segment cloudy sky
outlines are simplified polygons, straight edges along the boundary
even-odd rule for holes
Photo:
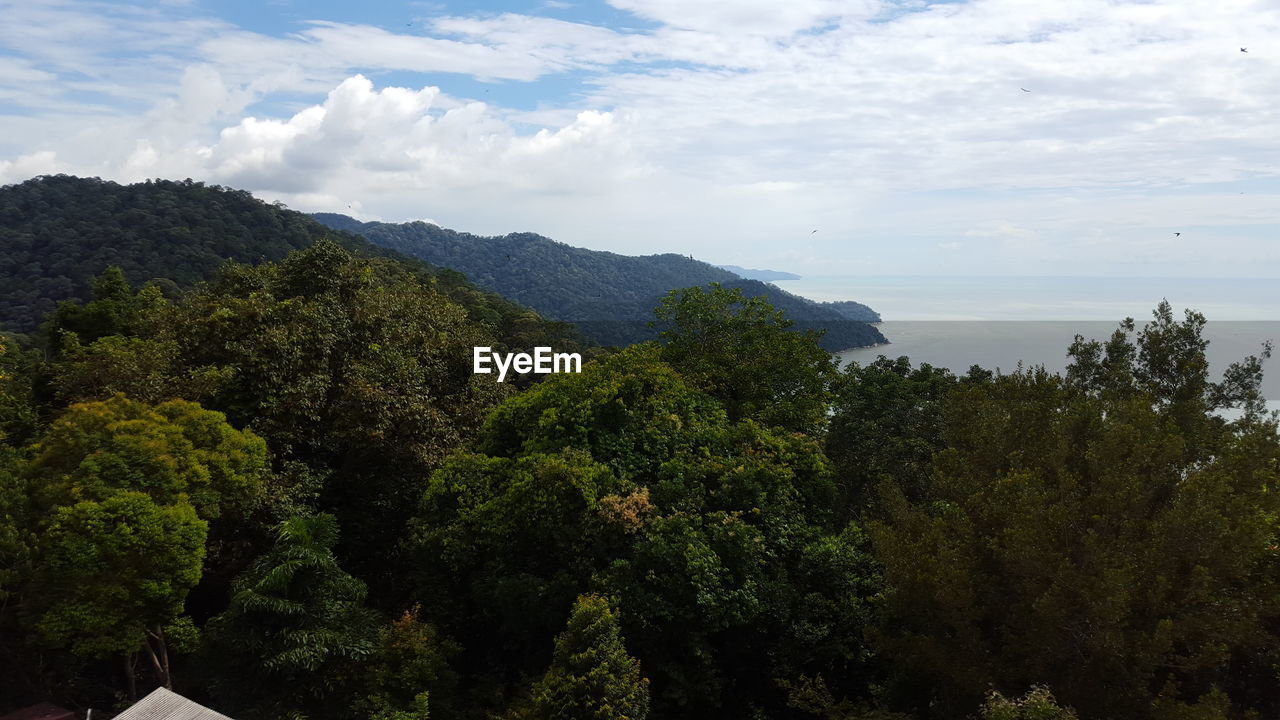
[[[574,245],[630,253],[677,252],[716,262],[826,274],[1014,274],[1280,278],[1280,4],[1272,0],[1043,1],[1039,0],[603,0],[395,3],[299,0],[200,0],[139,3],[0,0],[0,184],[58,171],[131,182],[151,177],[195,179],[240,188],[304,211],[334,211],[384,221],[423,219],[478,234],[534,231]]]

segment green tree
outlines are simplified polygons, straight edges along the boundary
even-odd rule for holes
[[[158,287],[148,286],[135,293],[119,267],[111,266],[92,282],[92,300],[82,305],[70,300],[61,302],[43,329],[52,354],[57,357],[71,337],[85,343],[111,335],[134,335],[139,331],[143,313],[166,302]]]
[[[427,720],[430,709],[434,708],[440,716],[450,717],[458,712],[455,695],[458,679],[448,660],[459,651],[460,647],[447,639],[432,625],[422,620],[420,606],[415,606],[381,628],[378,634],[378,646],[374,660],[361,669],[368,679],[369,693],[360,705],[373,720]]]
[[[32,449],[27,471],[35,483],[38,507],[47,508],[70,504],[83,500],[103,500],[121,490],[144,491],[161,505],[190,502],[204,518],[216,518],[229,512],[244,512],[260,499],[267,458],[265,442],[251,432],[233,429],[221,413],[206,410],[196,403],[175,400],[152,406],[117,395],[107,400],[73,405],[54,421]]]
[[[1233,655],[1268,643],[1263,621],[1276,612],[1275,495],[1280,449],[1275,424],[1255,417],[1230,426],[1206,414],[1198,322],[1176,333],[1147,332],[1143,345],[1127,347],[1121,332],[1104,355],[1111,365],[1075,366],[1064,379],[1036,369],[960,387],[951,401],[945,434],[947,448],[936,456],[925,502],[914,503],[890,485],[886,490],[887,520],[872,525],[876,554],[885,567],[891,619],[881,637],[881,648],[905,667],[903,692],[933,706],[940,717],[974,710],[979,688],[1020,689],[1043,681],[1085,717],[1155,718],[1197,704],[1225,679]],[[1138,382],[1101,382],[1093,391],[1083,378],[1149,378]],[[1173,364],[1193,376],[1182,381],[1168,370],[1170,356],[1190,354]],[[1133,358],[1127,367],[1116,358]]]
[[[556,454],[533,453],[510,459],[460,454],[432,476],[423,499],[412,551],[419,598],[439,614],[455,622],[455,635],[468,638],[473,652],[486,658],[485,665],[533,670],[543,664],[546,640],[563,624],[563,609],[630,539],[626,527],[610,522],[606,510],[611,498],[618,503],[637,489],[634,484],[621,482],[612,471],[581,450],[566,450]]]
[[[944,447],[943,430],[947,402],[958,381],[950,371],[925,364],[913,369],[908,358],[900,357],[894,360],[882,356],[865,366],[853,361],[846,367],[834,385],[831,422],[823,448],[834,466],[841,497],[839,501],[844,517],[852,517],[872,503],[878,485],[886,481],[899,488],[908,498],[919,500],[932,464],[933,454]]]
[[[1077,720],[1077,714],[1070,709],[1060,707],[1049,690],[1042,686],[1034,688],[1021,698],[1013,699],[1006,698],[997,691],[990,692],[981,711],[981,720]]]
[[[86,657],[123,656],[131,696],[136,696],[133,685],[134,657],[143,652],[162,685],[171,686],[169,659],[163,628],[181,614],[186,594],[200,580],[207,527],[188,503],[163,506],[141,492],[121,491],[100,500],[88,500],[56,509],[41,536],[30,593],[34,629],[44,642]]]
[[[338,525],[331,515],[294,516],[279,526],[275,547],[252,563],[233,583],[229,609],[211,620],[207,627],[208,647],[220,672],[213,684],[216,695],[228,706],[257,717],[278,717],[299,711],[313,717],[342,717],[347,708],[339,707],[353,682],[348,665],[369,659],[377,649],[376,616],[365,607],[366,585],[340,568],[332,550],[338,539]]]
[[[713,282],[709,290],[699,287],[671,291],[655,310],[663,343],[661,357],[696,386],[717,398],[725,407],[731,420],[754,419],[764,424],[812,434],[824,427],[828,408],[828,386],[837,374],[833,356],[819,345],[820,334],[810,331],[799,333],[787,330],[792,324],[763,297],[746,298],[738,287],[730,291]]]
[[[458,667],[473,668],[509,689],[546,663],[538,648],[545,648],[559,628],[564,607],[580,594],[599,593],[613,597],[632,650],[655,680],[654,712],[670,718],[779,711],[786,701],[775,680],[833,668],[850,679],[863,671],[867,656],[862,634],[880,585],[860,531],[833,521],[831,470],[814,439],[745,421],[732,424],[713,398],[694,389],[657,356],[658,348],[640,345],[588,365],[581,374],[554,377],[501,405],[483,429],[477,454],[456,456],[431,478],[405,557],[413,569],[415,596],[449,635],[467,640]],[[837,689],[856,694],[851,682]]]
[[[634,346],[584,367],[582,373],[557,375],[498,406],[486,422],[477,444],[480,453],[507,456],[523,453],[555,453],[568,447],[585,450],[623,477],[648,477],[680,450],[696,447],[710,429],[725,424],[725,411],[715,399],[691,387],[690,383],[659,357],[659,349],[651,345]]]
[[[33,394],[33,384],[37,363],[33,352],[24,352],[14,338],[0,334],[0,444],[18,445],[29,441],[35,432],[37,421],[36,405]]]
[[[565,631],[556,638],[552,663],[546,674],[533,688],[533,703],[536,717],[547,720],[645,720],[649,710],[648,680],[641,675],[640,662],[627,654],[616,615],[605,598],[594,595],[583,595],[575,603]]]
[[[77,336],[71,335],[64,339],[61,356],[51,367],[52,382],[58,402],[67,404],[107,399],[117,394],[123,394],[139,402],[158,403],[174,399],[201,401],[210,397],[234,377],[234,369],[209,366],[188,367],[183,360],[179,342],[175,340],[160,340],[112,335],[100,338],[87,345],[82,345]]]
[[[420,481],[450,453],[472,438],[488,413],[511,389],[471,370],[472,346],[499,346],[487,329],[469,319],[467,311],[438,292],[429,281],[399,263],[358,258],[334,243],[323,241],[278,263],[255,266],[228,264],[211,283],[187,293],[170,314],[157,321],[156,340],[181,347],[180,369],[214,368],[228,376],[204,402],[268,440],[280,475],[294,484],[286,488],[303,510],[314,507],[334,514],[349,532],[338,550],[349,567],[371,581],[391,604],[400,600],[395,567],[385,551],[398,540],[421,492]],[[189,382],[181,376],[170,381],[181,385]]]

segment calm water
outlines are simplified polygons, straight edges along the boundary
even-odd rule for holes
[[[1179,319],[1187,306],[1203,312],[1208,320],[1205,330],[1212,376],[1216,381],[1228,364],[1258,352],[1266,339],[1280,345],[1280,279],[1092,278],[1054,277],[884,277],[854,278],[816,277],[776,283],[781,288],[817,300],[856,300],[872,307],[886,320],[878,325],[890,345],[841,352],[842,361],[870,362],[880,355],[910,357],[913,363],[925,362],[961,374],[974,364],[993,370],[1011,371],[1022,365],[1043,365],[1052,373],[1066,369],[1066,351],[1077,332],[1087,338],[1106,339],[1124,317],[1133,317],[1140,328],[1163,297],[1170,300]],[[1263,391],[1272,409],[1280,410],[1280,354],[1267,364]]]
[[[1150,318],[1152,309],[1163,299],[1168,299],[1180,316],[1183,308],[1199,309],[1210,320],[1280,321],[1280,279],[1097,278],[1093,277],[880,277],[808,277],[774,283],[780,288],[818,301],[853,300],[869,305],[887,321],[916,320],[1068,320],[1118,321],[1129,316],[1141,321]]]
[[[916,364],[924,362],[961,374],[975,363],[987,369],[1011,372],[1020,362],[1026,365],[1042,365],[1052,372],[1064,371],[1068,361],[1066,350],[1077,333],[1089,338],[1105,339],[1116,328],[1116,323],[1093,321],[1049,321],[1043,322],[1009,321],[961,322],[951,321],[903,321],[880,323],[878,327],[890,340],[890,345],[846,351],[840,354],[842,362],[857,361],[865,364],[880,355],[895,357],[906,355]],[[1209,342],[1207,353],[1215,380],[1230,363],[1260,351],[1262,342],[1270,340],[1280,345],[1280,321],[1211,321],[1205,327],[1204,336]],[[1280,360],[1279,356],[1265,365],[1264,391],[1268,398],[1280,399]]]

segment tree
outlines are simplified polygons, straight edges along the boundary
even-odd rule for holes
[[[608,522],[605,505],[610,497],[619,503],[637,489],[634,484],[620,481],[614,473],[581,450],[565,450],[556,454],[529,453],[513,459],[471,455],[458,455],[432,476],[423,499],[411,551],[418,597],[438,616],[452,621],[455,634],[469,639],[472,653],[484,658],[483,665],[535,671],[544,661],[545,643],[563,623],[563,610],[630,539],[625,528]]]
[[[713,398],[695,389],[658,357],[658,348],[640,345],[591,364],[581,374],[557,376],[502,404],[483,429],[478,454],[457,455],[431,478],[404,558],[414,567],[414,596],[451,636],[467,639],[458,667],[489,674],[509,688],[546,663],[541,653],[560,626],[560,613],[577,595],[599,593],[613,598],[632,650],[654,680],[654,712],[670,718],[780,711],[786,701],[775,680],[835,667],[845,678],[864,672],[867,658],[862,632],[880,584],[859,530],[833,522],[831,470],[814,439],[749,421],[731,423]],[[858,693],[842,681],[838,690]]]
[[[1202,703],[1225,678],[1233,656],[1268,643],[1264,621],[1276,613],[1275,494],[1280,447],[1275,424],[1256,418],[1229,426],[1207,415],[1197,322],[1175,333],[1152,332],[1135,348],[1119,333],[1102,356],[1110,361],[1072,367],[1063,379],[1036,368],[961,387],[952,396],[944,436],[948,447],[936,455],[926,500],[914,503],[893,487],[886,494],[887,520],[871,525],[876,555],[885,568],[891,617],[879,646],[905,668],[903,692],[922,698],[942,715],[973,711],[981,687],[1019,690],[1043,681],[1084,716],[1155,718]]]
[[[1045,687],[1039,686],[1031,689],[1024,697],[1009,700],[997,691],[991,691],[981,711],[981,720],[1077,720],[1077,714],[1069,708],[1061,708],[1056,702],[1051,692]]]
[[[421,620],[421,606],[415,606],[379,630],[376,657],[364,670],[368,678],[369,693],[360,705],[373,720],[427,720],[430,709],[434,708],[440,716],[450,717],[457,712],[455,695],[458,679],[448,660],[461,649],[443,636],[434,626]]]
[[[213,690],[229,705],[260,716],[281,716],[298,710],[320,717],[340,717],[344,709],[331,706],[351,682],[346,665],[370,658],[377,648],[376,617],[364,605],[366,585],[341,569],[331,551],[338,540],[338,526],[332,515],[295,516],[278,526],[275,547],[252,563],[233,583],[230,607],[207,624],[209,649],[220,671]]]
[[[730,291],[713,282],[709,291],[699,287],[671,291],[654,311],[660,325],[663,345],[661,357],[696,386],[722,401],[731,420],[754,419],[764,424],[812,434],[824,427],[828,406],[828,386],[835,376],[837,366],[831,354],[819,345],[820,335],[811,331],[800,333],[788,331],[791,323],[762,297],[746,298],[738,287]]]
[[[158,287],[147,286],[135,294],[119,267],[109,266],[92,284],[92,300],[83,305],[71,300],[61,302],[43,329],[53,356],[60,355],[65,344],[72,338],[82,342],[90,342],[99,338],[116,335],[132,335],[137,333],[144,313],[166,303]]]
[[[33,383],[37,363],[33,352],[24,352],[14,338],[0,335],[0,444],[6,443],[18,445],[28,442],[34,433],[37,425],[37,416],[33,393]]]
[[[640,662],[628,655],[621,636],[617,618],[606,598],[585,594],[577,599],[564,632],[557,637],[551,665],[546,674],[534,687],[533,703],[537,717],[546,720],[645,720],[649,709],[648,680],[641,675]]]
[[[205,400],[232,380],[234,372],[231,368],[201,367],[187,367],[183,361],[179,342],[175,340],[159,340],[113,335],[100,338],[87,345],[82,345],[76,335],[64,337],[61,356],[52,366],[52,383],[58,401],[66,404],[107,399],[117,394],[123,394],[139,402],[158,403],[174,399],[197,401]]]
[[[267,461],[266,443],[251,432],[233,429],[221,413],[206,410],[196,403],[174,400],[153,406],[117,395],[107,400],[73,405],[54,421],[32,449],[26,472],[35,480],[37,506],[47,508],[70,504],[85,499],[101,501],[122,490],[145,492],[163,506],[189,501],[202,517],[209,519],[249,509],[260,498]]]
[[[486,422],[476,445],[481,453],[506,456],[522,453],[554,453],[566,448],[583,449],[624,477],[648,477],[681,449],[697,447],[710,429],[725,424],[725,411],[715,399],[691,386],[689,382],[661,359],[659,349],[651,345],[634,346],[585,367],[581,373],[557,375],[500,405]]]
[[[877,485],[888,482],[900,489],[907,498],[919,500],[932,464],[933,454],[943,447],[944,414],[950,394],[956,388],[958,380],[950,371],[924,364],[914,369],[906,356],[892,360],[882,356],[865,366],[855,362],[849,364],[834,385],[831,422],[823,448],[835,467],[843,517],[851,518],[874,502]]]
[[[186,294],[171,313],[160,319],[154,339],[181,347],[180,368],[216,368],[228,376],[204,402],[268,440],[281,476],[297,480],[298,512],[316,508],[332,513],[349,532],[338,550],[350,568],[376,584],[382,597],[398,602],[396,570],[384,552],[397,542],[421,492],[420,482],[451,452],[473,437],[488,413],[511,389],[471,370],[472,346],[499,344],[485,327],[471,321],[466,310],[439,293],[429,281],[401,264],[355,257],[334,243],[321,241],[277,264],[224,266],[215,281]]]
[[[207,527],[189,504],[159,505],[147,494],[122,490],[99,501],[89,500],[58,508],[42,534],[31,587],[33,628],[45,642],[84,657],[123,656],[131,696],[136,696],[133,686],[134,658],[140,651],[147,656],[160,683],[171,687],[169,660],[163,628],[180,615],[187,592],[200,580]]]

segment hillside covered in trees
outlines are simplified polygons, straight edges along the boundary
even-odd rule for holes
[[[528,309],[471,285],[462,275],[371,244],[355,235],[327,228],[304,214],[259,201],[247,192],[195,182],[155,180],[128,186],[92,178],[59,175],[39,177],[19,184],[0,187],[0,330],[30,332],[61,301],[91,299],[95,279],[108,267],[118,268],[127,282],[137,285],[150,282],[170,296],[199,282],[211,279],[226,260],[248,263],[275,262],[324,238],[358,255],[393,259],[415,272],[467,309],[473,319],[491,325],[521,345],[520,335],[568,342],[576,333],[565,325],[546,322]]]
[[[792,331],[783,312],[734,288],[692,286],[667,293],[654,310],[660,340],[589,356],[582,370],[521,388],[470,372],[470,347],[503,341],[414,267],[321,241],[274,262],[225,264],[209,281],[171,298],[112,269],[96,278],[90,302],[64,304],[28,342],[0,335],[0,713],[46,699],[102,717],[161,684],[240,720],[524,720],[762,718],[785,720],[1237,720],[1279,716],[1280,435],[1259,394],[1264,353],[1209,378],[1200,314],[1177,319],[1164,303],[1143,328],[1125,320],[1109,339],[1075,341],[1064,375],[1033,368],[1002,376],[975,367],[962,377],[899,357],[840,369],[811,333]]]
[[[312,216],[334,229],[357,233],[373,243],[458,271],[480,286],[528,306],[550,318],[574,323],[587,337],[608,345],[622,345],[656,338],[656,331],[649,327],[652,308],[669,290],[717,282],[728,288],[740,288],[747,297],[762,296],[791,319],[796,330],[823,330],[822,346],[833,351],[885,343],[885,338],[863,318],[854,318],[840,308],[826,307],[757,280],[745,279],[729,271],[677,254],[634,256],[576,248],[533,233],[514,233],[499,237],[476,236],[421,222],[396,224],[372,222],[363,223],[341,214],[317,213]]]

